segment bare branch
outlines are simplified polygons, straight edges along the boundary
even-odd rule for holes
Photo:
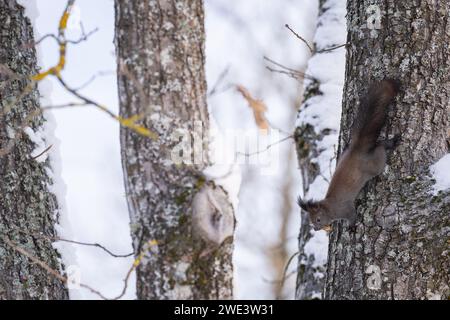
[[[305,79],[316,80],[314,77],[298,70],[291,68],[288,67],[267,57],[268,56],[264,56],[263,59],[272,64],[283,69],[284,70],[278,70],[268,66],[265,67],[270,71],[288,75],[293,78],[297,80],[301,79]]]
[[[56,35],[52,34],[47,34],[43,36],[40,39],[33,43],[30,43],[29,46],[38,45],[42,42],[48,38],[52,38],[58,42],[58,37]]]
[[[81,37],[77,40],[66,40],[67,43],[76,44],[78,44],[84,41],[88,40],[89,37],[98,31],[98,28],[96,28],[87,33],[85,33],[84,27],[82,23],[80,21],[80,27],[82,31],[82,33]]]
[[[98,243],[89,243],[76,241],[72,240],[64,239],[59,237],[55,237],[54,240],[54,241],[58,241],[70,243],[79,245],[86,246],[96,247],[101,249],[107,253],[111,256],[115,258],[126,258],[134,255],[134,252],[133,252],[126,254],[116,254],[112,252],[108,249],[106,248],[102,245]]]
[[[218,78],[210,91],[209,90],[208,96],[211,96],[217,93],[219,87],[229,72],[230,67],[229,65],[219,74]]]
[[[345,43],[347,44],[344,44],[333,46],[329,48],[327,48],[320,50],[316,51],[316,53],[320,53],[327,52],[343,47],[345,47],[349,44]]]
[[[49,146],[40,153],[37,155],[31,158],[34,160],[38,159],[40,157],[49,151],[53,146],[54,145],[51,145]]]
[[[298,251],[291,255],[291,256],[288,260],[283,271],[283,275],[282,275],[281,279],[273,280],[268,280],[266,279],[267,282],[276,283],[280,283],[280,284],[281,289],[284,285],[286,279],[292,275],[296,273],[296,271],[290,272],[292,273],[287,274],[287,271],[294,258],[298,255],[299,255],[299,253]]]
[[[322,53],[331,51],[348,45],[348,43],[334,46],[320,50],[316,50],[302,37],[297,33],[287,24],[285,24],[285,27],[290,31],[299,39],[306,44],[312,54],[317,53]]]
[[[302,37],[297,33],[287,24],[285,24],[285,27],[290,31],[299,39],[306,44],[306,45],[309,49],[311,53],[314,53],[314,50],[310,44]]]
[[[281,68],[291,72],[301,74],[306,77],[313,77],[308,75],[300,71],[286,66],[266,56],[263,56],[263,59]]]
[[[283,74],[287,75],[296,80],[300,80],[306,77],[301,75],[300,75],[297,73],[296,73],[289,71],[273,69],[272,67],[266,66],[266,69],[270,71],[271,72]]]
[[[294,138],[294,135],[290,135],[288,136],[283,138],[273,143],[268,145],[265,149],[256,151],[252,153],[248,153],[236,152],[237,155],[241,155],[247,157],[248,157],[260,154],[267,151],[274,146],[279,144],[292,138]]]
[[[74,89],[74,90],[78,91],[83,89],[85,88],[92,83],[99,77],[107,76],[108,75],[113,74],[113,72],[111,71],[102,71],[98,72],[89,78],[85,83]]]
[[[154,246],[158,245],[157,241],[153,240],[148,241],[139,255],[134,261],[132,265],[128,271],[124,279],[124,286],[120,294],[113,298],[109,298],[105,297],[102,293],[95,289],[87,285],[82,283],[78,283],[79,286],[88,290],[92,293],[98,296],[102,299],[107,300],[118,300],[122,298],[126,293],[128,287],[128,283],[131,275],[134,270],[139,266],[143,258],[148,251]],[[42,268],[50,275],[58,279],[67,285],[69,283],[69,279],[58,272],[49,266],[43,261],[39,259],[15,243],[5,236],[0,235],[0,239],[17,252],[25,256],[35,264]]]
[[[84,102],[71,102],[69,103],[59,105],[55,105],[45,106],[41,107],[41,108],[43,111],[59,109],[71,108],[76,107],[88,106],[90,105]]]
[[[113,257],[118,258],[126,258],[131,256],[135,253],[133,252],[132,252],[128,254],[116,254],[112,252],[99,243],[93,243],[83,242],[72,240],[66,239],[59,237],[52,237],[40,234],[41,233],[32,233],[22,230],[17,230],[17,232],[36,238],[43,239],[50,241],[56,241],[65,242],[73,244],[86,246],[97,247],[101,249]]]
[[[72,88],[63,80],[61,76],[57,76],[57,78],[61,85],[68,91],[76,97],[81,100],[86,104],[84,105],[90,105],[94,106],[98,108],[107,114],[114,119],[118,120],[118,116],[117,116],[107,108],[104,106],[98,103],[93,100],[82,95],[76,90]]]
[[[58,279],[67,285],[69,282],[68,278],[62,275],[57,271],[52,268],[47,264],[13,242],[5,236],[0,236],[0,239],[4,242],[10,247],[17,252],[25,256],[31,261],[46,271],[50,275]],[[97,295],[104,300],[109,300],[104,296],[98,291],[94,289],[87,285],[80,283],[79,286],[88,290],[93,293]]]

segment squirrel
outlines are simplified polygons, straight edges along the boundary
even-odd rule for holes
[[[316,231],[321,229],[330,230],[332,222],[336,220],[348,220],[350,228],[354,228],[356,221],[356,211],[354,202],[360,191],[369,180],[383,172],[387,160],[386,151],[394,149],[400,141],[400,135],[396,135],[391,139],[377,142],[382,128],[386,122],[387,108],[393,101],[400,88],[400,81],[391,79],[376,82],[371,85],[366,96],[362,100],[352,129],[350,145],[343,152],[337,164],[336,169],[330,182],[328,190],[324,199],[319,201],[305,201],[298,197],[298,205],[309,214],[309,219]]]

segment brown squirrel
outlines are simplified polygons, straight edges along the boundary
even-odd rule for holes
[[[389,79],[376,82],[370,87],[366,96],[361,102],[352,130],[350,145],[343,152],[338,162],[324,199],[319,201],[303,201],[299,196],[298,205],[309,214],[310,221],[313,225],[315,230],[329,229],[332,222],[336,220],[347,220],[352,228],[356,221],[356,211],[354,202],[360,191],[369,180],[383,172],[387,160],[386,151],[395,148],[400,140],[400,135],[396,135],[391,139],[377,142],[382,128],[386,121],[387,107],[394,99],[400,88],[400,83],[396,80]]]

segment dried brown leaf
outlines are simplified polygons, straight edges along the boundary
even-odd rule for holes
[[[241,85],[237,85],[237,89],[242,95],[247,102],[248,102],[249,106],[253,111],[255,122],[259,129],[264,130],[268,130],[269,128],[269,124],[265,117],[265,113],[267,110],[267,108],[263,101],[253,98],[250,93],[246,88]]]

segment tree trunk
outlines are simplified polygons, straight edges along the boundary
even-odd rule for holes
[[[344,61],[344,48],[323,52],[319,52],[345,43],[345,1],[333,1],[321,0],[319,4],[319,12],[315,40],[316,51],[310,59],[305,74],[314,77],[314,80],[306,79],[303,103],[299,112],[299,119],[295,133],[296,146],[299,166],[301,172],[304,197],[317,197],[324,196],[331,174],[334,161],[339,129],[338,122],[341,105],[341,97],[343,85]],[[326,270],[326,254],[328,239],[324,231],[316,232],[311,228],[307,213],[302,210],[299,238],[299,253],[296,290],[296,299],[305,300],[320,298],[324,287]]]
[[[450,3],[446,1],[405,1],[385,0],[363,1],[349,0],[347,5],[348,17],[348,41],[350,46],[347,52],[346,78],[341,126],[340,151],[349,143],[349,131],[361,97],[366,91],[370,82],[388,77],[401,79],[402,91],[390,109],[384,137],[398,133],[402,135],[401,145],[389,155],[388,164],[383,174],[369,182],[356,201],[358,216],[356,232],[350,232],[339,223],[335,224],[330,237],[328,268],[324,298],[333,299],[449,299],[449,274],[450,198],[448,190],[434,196],[429,192],[433,182],[429,176],[429,166],[449,152],[448,137],[449,130],[450,68],[450,25],[449,21]]]
[[[126,1],[116,0],[116,41],[119,71],[118,83],[121,116],[128,118],[137,115],[143,116],[143,124],[159,136],[157,140],[152,140],[125,129],[121,130],[121,146],[126,189],[130,213],[133,244],[136,254],[146,253],[137,270],[137,294],[139,299],[232,299],[232,257],[234,222],[233,210],[224,189],[205,179],[201,172],[208,164],[207,149],[208,145],[201,132],[207,137],[208,121],[204,67],[204,19],[203,2],[194,0]],[[151,246],[145,245],[153,239],[159,244]],[[181,164],[176,161],[180,155],[185,160]]]
[[[63,283],[32,262],[5,242],[4,238],[27,251],[57,271],[61,269],[58,254],[49,241],[31,236],[31,234],[41,234],[51,238],[56,236],[54,226],[57,219],[58,205],[54,194],[50,193],[48,186],[53,184],[48,172],[50,161],[40,162],[32,158],[31,154],[36,146],[20,129],[28,115],[39,109],[39,93],[35,87],[15,103],[11,111],[7,111],[9,104],[22,94],[29,83],[29,77],[37,73],[36,58],[32,26],[29,20],[24,15],[24,9],[13,0],[0,1],[0,68],[0,101],[1,105],[0,116],[0,284],[0,299],[68,299],[68,293]],[[41,131],[45,120],[42,115],[37,115],[27,124],[33,132]]]

